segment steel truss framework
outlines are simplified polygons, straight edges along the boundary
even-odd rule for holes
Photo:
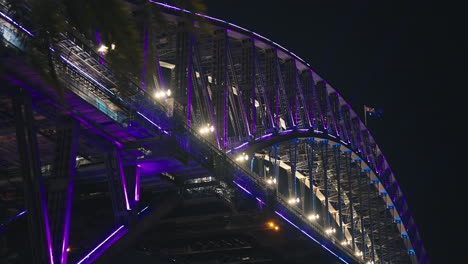
[[[118,74],[110,69],[72,28],[52,45],[52,58],[60,79],[76,99],[68,108],[58,104],[50,89],[27,81],[28,76],[11,74],[1,77],[11,85],[6,90],[14,102],[17,141],[26,193],[32,193],[26,201],[29,224],[37,233],[31,234],[31,241],[40,246],[33,254],[39,263],[67,263],[67,249],[77,153],[81,133],[87,133],[90,140],[108,153],[102,160],[105,165],[116,230],[78,263],[89,263],[96,259],[115,241],[136,225],[142,173],[153,164],[159,150],[165,147],[172,148],[171,157],[198,164],[207,173],[191,175],[171,174],[176,181],[197,185],[209,175],[225,190],[219,192],[230,202],[235,189],[247,192],[280,216],[289,214],[305,234],[314,234],[349,261],[381,263],[428,263],[422,243],[404,197],[382,152],[358,116],[342,97],[302,59],[271,40],[228,22],[151,1],[162,8],[168,24],[154,41],[158,56],[150,61],[156,64],[154,83],[145,85],[144,90],[128,78],[124,83]],[[53,133],[56,144],[54,158],[50,159],[54,172],[46,201],[37,146],[32,105],[37,113],[58,121]],[[2,24],[26,40],[35,36],[2,11]],[[210,31],[193,32],[181,16],[188,16],[196,29],[202,23],[210,25]],[[170,98],[154,99],[154,93],[170,90],[174,95]],[[4,43],[14,46],[7,38]],[[92,140],[94,136],[105,140]]]

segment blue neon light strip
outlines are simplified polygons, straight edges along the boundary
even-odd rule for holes
[[[26,213],[27,213],[27,210],[25,210],[16,215],[4,222],[5,223],[0,224],[0,227],[6,226],[9,223],[13,221]]]
[[[343,262],[347,264],[349,264],[348,262],[341,257],[339,256],[327,247],[321,243],[305,231],[299,227],[287,218],[277,211],[275,211],[275,213],[291,225],[300,231],[305,235],[315,242],[322,246],[325,249]],[[248,190],[244,187],[237,183],[238,182],[233,181],[238,187],[250,195],[254,197],[255,197],[255,199],[263,204],[265,204],[260,198],[256,197]]]
[[[0,11],[0,16],[1,16],[13,24],[17,27],[24,31],[27,34],[32,37],[34,37],[34,34],[30,32],[30,31],[26,29],[21,25],[15,21],[7,15],[4,13]]]
[[[167,135],[168,135],[170,134],[166,131],[161,128],[163,127],[161,127],[152,121],[147,117],[143,114],[137,111],[137,113],[149,122],[155,126],[160,130]]]
[[[97,246],[89,253],[79,261],[75,264],[80,264],[84,262],[84,261],[89,259],[90,256],[102,246],[109,240],[114,236],[122,229],[124,228],[124,225],[122,225],[117,229],[103,241]],[[111,245],[106,245],[109,246]]]

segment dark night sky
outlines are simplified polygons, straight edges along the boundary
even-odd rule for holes
[[[454,259],[460,255],[450,244],[450,235],[459,222],[448,217],[454,213],[462,213],[461,209],[455,209],[462,204],[461,185],[465,183],[457,155],[463,154],[460,140],[463,140],[463,132],[456,123],[467,119],[462,117],[461,92],[465,83],[462,79],[466,64],[465,56],[468,45],[464,36],[467,32],[461,10],[467,9],[450,5],[446,2],[403,1],[280,1],[238,0],[234,1],[204,0],[209,15],[235,23],[267,37],[287,48],[311,64],[313,69],[336,89],[361,116],[364,104],[384,109],[384,119],[368,119],[368,126],[386,157],[407,199],[432,263],[447,263],[447,257]]]

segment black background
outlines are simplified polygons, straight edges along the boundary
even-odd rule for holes
[[[404,193],[432,263],[463,263],[463,249],[455,249],[468,238],[462,234],[467,225],[462,218],[465,196],[463,189],[466,173],[463,168],[464,144],[466,133],[462,126],[466,122],[464,99],[467,43],[465,36],[468,32],[464,13],[467,9],[449,2],[437,1],[281,1],[239,0],[235,1],[205,0],[209,15],[231,22],[256,32],[282,45],[308,62],[317,73],[328,81],[363,118],[363,104],[384,109],[384,117],[380,119],[368,118],[368,127],[387,159]]]

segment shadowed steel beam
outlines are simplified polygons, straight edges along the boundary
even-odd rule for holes
[[[323,175],[324,185],[325,191],[324,189],[325,201],[325,208],[326,220],[325,226],[330,227],[331,225],[331,218],[329,210],[329,192],[328,169],[328,140],[322,140],[320,146],[322,162]]]
[[[132,226],[122,238],[117,241],[104,252],[96,261],[96,263],[113,263],[113,257],[127,248],[135,244],[139,238],[143,236],[147,231],[153,227],[155,222],[167,215],[175,208],[179,205],[180,199],[180,195],[176,193],[171,193],[164,195],[165,199],[155,204],[153,209],[151,209],[153,206],[149,207],[149,214],[139,221],[137,225]]]
[[[316,214],[316,197],[315,190],[314,185],[315,187],[315,181],[314,160],[315,142],[314,138],[310,138],[306,140],[308,145],[307,150],[308,163],[309,177],[309,183],[311,195],[311,212],[312,214]]]
[[[359,211],[361,227],[362,250],[362,255],[365,261],[367,258],[366,254],[367,250],[366,239],[366,233],[364,225],[364,211],[363,207],[362,186],[362,180],[361,159],[356,159],[355,162],[357,166],[356,167],[356,175],[358,182],[358,188],[357,186],[359,201]]]
[[[334,151],[335,165],[337,182],[338,194],[338,204],[339,220],[339,224],[342,237],[342,240],[344,240],[343,220],[342,207],[342,197],[341,176],[341,157],[340,146],[341,145],[337,144],[332,147],[334,147]]]
[[[370,169],[366,171],[366,175],[367,193],[369,217],[370,232],[371,246],[371,257],[373,262],[375,263],[376,258],[375,254],[374,227],[372,210],[373,206],[371,196],[372,189],[373,187],[372,183],[368,182],[370,181]]]
[[[51,214],[51,226],[53,238],[53,252],[57,263],[67,264],[70,223],[71,221],[72,206],[76,166],[76,159],[78,140],[79,122],[75,119],[67,116],[62,118],[57,126],[55,158],[54,159],[54,177],[51,181],[50,188],[48,195],[49,203],[49,207]]]
[[[351,151],[347,151],[345,152],[346,158],[346,171],[348,183],[348,191],[349,207],[351,222],[352,245],[353,251],[357,250],[356,249],[355,246],[356,241],[355,238],[356,234],[354,218],[353,200],[353,191],[352,193],[353,188],[352,183],[351,166],[351,156],[352,152]]]
[[[34,120],[32,106],[32,100],[30,94],[22,88],[19,88],[19,93],[13,97],[13,105],[16,127],[16,136],[23,180],[26,206],[28,212],[27,216],[29,231],[29,239],[32,256],[31,263],[54,263],[52,248],[52,241],[51,237],[44,184],[44,180],[41,173],[40,165],[39,150],[37,145],[36,130],[34,126]]]

